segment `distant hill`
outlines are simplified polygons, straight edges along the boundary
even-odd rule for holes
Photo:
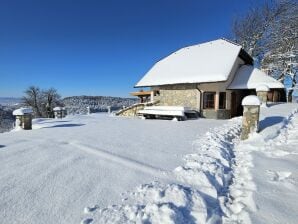
[[[68,114],[86,114],[88,105],[90,108],[91,112],[104,112],[108,110],[107,108],[111,106],[111,110],[120,110],[123,106],[125,107],[129,106],[138,102],[138,99],[134,98],[108,97],[110,96],[73,96],[71,97],[65,97],[62,101],[66,108]],[[8,131],[12,129],[14,122],[14,118],[11,112],[19,107],[20,107],[21,100],[20,98],[4,97],[0,97],[0,133]]]
[[[7,97],[0,97],[0,105],[7,106],[15,106],[21,103],[21,98]]]
[[[63,104],[65,105],[68,114],[86,114],[87,112],[87,107],[90,107],[91,112],[103,112],[109,110],[106,108],[111,107],[111,110],[118,110],[124,106],[125,107],[129,106],[138,102],[138,98],[123,98],[119,97],[101,96],[73,96],[71,97],[67,97],[63,99]]]

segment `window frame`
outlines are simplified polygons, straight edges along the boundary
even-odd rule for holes
[[[205,91],[207,92],[203,92],[203,109],[215,109],[216,96],[216,92],[212,91]],[[210,99],[206,99],[207,95],[208,94],[210,95],[211,94],[213,95],[213,103],[209,103],[212,102],[212,100]],[[210,104],[214,104],[213,105],[211,108]]]
[[[219,92],[219,93],[218,108],[221,109],[226,109],[226,96],[227,96],[226,92]],[[222,94],[224,94],[224,97],[222,97]]]

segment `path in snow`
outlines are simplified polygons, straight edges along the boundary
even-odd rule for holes
[[[297,104],[292,104],[292,108],[296,108],[290,115],[286,116],[286,110],[279,110],[283,108],[263,108],[262,118],[263,124],[263,130],[259,133],[252,136],[247,140],[239,144],[235,150],[235,160],[233,184],[230,187],[230,200],[227,206],[227,212],[228,216],[225,220],[226,223],[240,222],[247,223],[297,223],[298,217],[297,211],[298,191],[298,117]]]

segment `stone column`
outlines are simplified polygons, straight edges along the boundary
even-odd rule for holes
[[[246,96],[242,101],[242,105],[244,108],[243,114],[242,127],[241,140],[243,140],[248,139],[249,135],[250,134],[254,132],[258,132],[259,124],[259,119],[260,107],[261,103],[259,98],[258,97],[254,95],[249,95],[251,96]]]
[[[87,106],[87,114],[89,115],[91,111],[90,112],[90,108],[91,107]]]
[[[32,115],[30,114],[24,114],[23,117],[22,128],[25,130],[31,130],[32,128]]]
[[[111,106],[107,106],[108,113],[110,114],[111,112]]]
[[[266,107],[267,105],[267,95],[270,89],[269,88],[267,85],[260,85],[256,87],[257,96],[258,96],[262,104],[261,105]]]
[[[63,107],[61,113],[62,111],[62,118],[66,117],[67,113],[66,109],[64,108]]]
[[[15,127],[16,129],[21,128],[25,130],[31,130],[32,128],[32,114],[33,112],[31,108],[21,108],[13,111],[13,115],[16,116],[16,125]]]

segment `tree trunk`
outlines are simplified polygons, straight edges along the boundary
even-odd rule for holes
[[[293,89],[292,89],[288,91],[287,102],[290,103],[292,102],[292,99]]]

